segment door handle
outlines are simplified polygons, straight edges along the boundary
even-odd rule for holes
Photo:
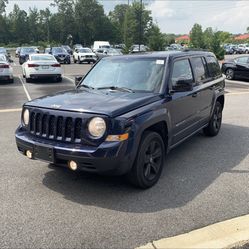
[[[197,97],[198,93],[196,93],[198,92],[194,93],[193,92],[192,97]]]

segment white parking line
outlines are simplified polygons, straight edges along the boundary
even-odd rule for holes
[[[23,110],[21,108],[17,108],[15,109],[6,109],[0,110],[0,113],[4,113],[13,112],[19,112]]]
[[[19,78],[21,82],[24,89],[26,95],[29,101],[31,100],[31,98],[27,90],[24,82],[20,75],[19,74]]]
[[[63,76],[64,78],[68,80],[74,84],[75,84],[75,82],[72,78],[65,76]]]

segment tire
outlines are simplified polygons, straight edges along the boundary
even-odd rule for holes
[[[74,57],[73,60],[74,61],[72,62],[77,63],[77,59],[76,61]]]
[[[127,177],[131,184],[143,189],[146,189],[151,187],[157,183],[161,175],[164,163],[165,157],[165,147],[161,136],[158,133],[149,131],[144,133],[141,140],[135,162],[131,170],[127,175]]]
[[[57,83],[62,82],[62,77],[57,77],[56,80],[56,82],[59,82]]]
[[[233,80],[234,78],[234,70],[230,68],[228,68],[225,72],[226,78],[229,80]]]
[[[208,126],[203,129],[204,135],[212,137],[218,135],[219,132],[221,127],[222,121],[222,106],[220,102],[218,100],[215,105],[213,113],[208,125]]]
[[[26,83],[31,83],[32,81],[32,79],[30,78],[25,77],[26,79]]]

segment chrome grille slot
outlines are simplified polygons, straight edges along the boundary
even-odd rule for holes
[[[65,113],[68,115],[65,116],[60,113],[57,114],[56,112],[52,111],[33,109],[30,113],[30,117],[29,132],[37,137],[47,138],[46,139],[59,141],[79,143],[84,143],[87,141],[83,137],[83,130],[85,119],[80,117],[69,117],[70,113]],[[81,115],[83,114],[78,114]]]

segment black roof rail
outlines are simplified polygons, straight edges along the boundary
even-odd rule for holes
[[[211,52],[207,49],[195,48],[186,48],[181,51],[188,52],[195,51],[196,52],[200,52],[198,51],[205,52]]]

